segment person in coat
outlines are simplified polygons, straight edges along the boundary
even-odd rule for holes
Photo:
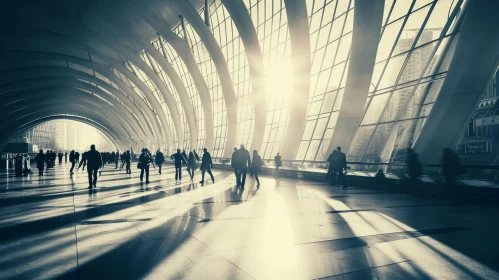
[[[170,157],[174,160],[175,170],[175,179],[177,180],[181,180],[182,178],[182,172],[181,172],[183,163],[184,164],[187,165],[187,162],[185,158],[180,151],[180,149],[177,149],[177,152]]]
[[[334,174],[335,176],[335,162],[336,154],[337,150],[333,150],[333,151],[329,156],[327,160],[328,164],[328,171],[325,180],[326,183],[330,183],[331,181],[335,181]]]
[[[407,166],[407,173],[409,177],[409,181],[411,186],[416,187],[418,183],[419,178],[422,174],[422,169],[421,164],[419,160],[419,155],[410,148],[407,148],[406,153],[406,158],[405,162]]]
[[[184,163],[186,166],[187,164],[187,162],[188,156],[185,150],[186,149],[184,149],[181,154],[182,154],[183,157],[185,162]]]
[[[335,155],[333,162],[334,169],[333,170],[333,176],[338,179],[334,182],[334,184],[338,184],[341,180],[342,181],[343,187],[347,188],[345,176],[345,172],[347,171],[347,166],[346,155],[342,152],[341,151],[341,147],[337,147]]]
[[[103,165],[102,159],[100,153],[95,149],[95,145],[93,143],[90,147],[90,150],[86,152],[87,171],[88,175],[89,183],[89,188],[96,187],[97,178],[97,173],[98,171]]]
[[[123,157],[123,161],[125,165],[126,173],[127,174],[131,174],[131,162],[132,158],[130,152],[130,150],[127,150]]]
[[[251,163],[250,172],[252,174],[253,174],[257,183],[257,187],[261,186],[260,185],[260,183],[258,175],[261,171],[261,168],[263,164],[262,160],[260,156],[257,151],[258,150],[254,150],[253,153],[253,158]]]
[[[39,176],[43,176],[44,169],[45,165],[46,158],[45,157],[46,155],[44,154],[42,149],[40,149],[39,152],[34,159],[37,163],[37,167],[39,171]]]
[[[444,180],[445,185],[448,187],[452,187],[456,185],[456,180],[458,175],[464,174],[464,168],[463,168],[457,155],[451,148],[446,148],[442,150],[440,159],[441,167],[440,172]]]
[[[146,177],[146,184],[150,183],[149,182],[149,171],[150,163],[154,161],[153,160],[152,156],[147,148],[143,148],[139,157],[138,168],[142,169],[141,170],[140,176],[140,180],[142,183],[144,173],[145,171]]]
[[[237,157],[237,147],[234,147],[234,150],[232,154],[231,161],[231,166],[234,172],[234,174],[236,178],[236,182],[238,185],[242,182],[240,182],[240,178],[238,176],[238,172],[236,167],[235,164],[237,160],[236,155]]]
[[[192,181],[193,181],[194,175],[194,173],[197,168],[196,158],[193,152],[191,151],[188,156],[187,165],[187,170],[190,176],[191,180]]]
[[[240,145],[240,149],[239,149],[234,153],[235,155],[235,160],[234,165],[236,169],[237,173],[236,174],[238,183],[240,184],[241,188],[244,188],[248,168],[250,168],[251,164],[250,156],[249,151],[245,149],[244,145]]]
[[[76,163],[76,159],[75,152],[76,151],[72,150],[69,155],[69,159],[71,164],[70,175],[74,174],[73,171]]]
[[[155,160],[156,164],[159,168],[159,174],[163,173],[162,172],[162,164],[163,164],[165,159],[163,153],[158,149],[155,156]]]
[[[281,157],[279,153],[276,153],[278,154],[274,157],[275,167],[275,173],[274,175],[277,180],[279,176],[279,170],[282,165],[282,162]]]
[[[202,176],[202,180],[199,182],[202,184],[204,183],[205,171],[206,173],[207,171],[211,178],[213,183],[215,182],[214,177],[211,171],[211,169],[213,166],[212,159],[210,154],[207,150],[207,148],[204,148],[203,150],[204,152],[202,157],[201,166]]]

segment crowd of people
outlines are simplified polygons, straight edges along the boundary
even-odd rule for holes
[[[113,164],[115,169],[124,169],[127,175],[131,175],[131,164],[135,156],[129,149],[122,153],[118,151],[100,153],[95,149],[95,145],[91,145],[90,150],[81,154],[81,161],[79,151],[61,152],[57,153],[51,149],[45,153],[41,149],[34,159],[37,163],[40,177],[44,174],[44,169],[54,167],[57,158],[60,164],[63,158],[71,163],[70,175],[74,174],[75,165],[79,170],[83,165],[83,171],[87,168],[89,183],[89,189],[96,186],[98,171],[108,164]],[[212,172],[213,162],[211,155],[205,147],[201,158],[194,149],[188,153],[179,149],[169,157],[173,162],[175,170],[175,181],[182,181],[182,169],[185,167],[190,181],[194,181],[196,171],[199,167],[201,174],[200,184],[205,182],[205,174],[208,173],[213,184],[215,180]],[[231,159],[231,164],[236,180],[236,184],[242,188],[246,185],[246,179],[248,171],[255,179],[257,186],[260,187],[259,175],[262,169],[263,161],[257,150],[253,151],[252,156],[243,144],[234,149]],[[328,167],[325,181],[332,185],[347,188],[346,175],[348,168],[346,155],[342,152],[341,147],[337,147],[328,157],[326,162]],[[441,165],[440,174],[445,185],[452,186],[456,184],[456,177],[466,172],[460,163],[458,157],[452,149],[444,149],[441,154]],[[145,175],[145,182],[149,183],[150,164],[162,174],[162,167],[166,158],[159,148],[153,156],[147,148],[143,148],[138,158],[137,167],[140,171],[140,181],[142,182]],[[408,147],[405,154],[406,174],[409,186],[415,186],[421,183],[422,169],[418,154]],[[275,169],[274,176],[277,180],[282,166],[282,158],[278,152],[274,159]]]

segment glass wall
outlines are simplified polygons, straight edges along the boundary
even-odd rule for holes
[[[244,2],[249,12],[259,40],[264,60],[264,72],[266,76],[267,112],[267,119],[262,148],[259,154],[264,158],[268,159],[273,157],[280,150],[287,127],[290,113],[290,95],[292,90],[291,83],[293,76],[291,61],[291,50],[287,18],[284,1],[258,0],[245,0]]]
[[[173,30],[178,36],[183,38],[188,41],[195,60],[199,68],[208,87],[211,99],[212,105],[214,125],[214,146],[211,150],[212,157],[222,157],[224,152],[227,136],[227,117],[224,99],[220,80],[214,63],[204,44],[201,40],[197,33],[187,20],[185,20],[185,25],[187,38],[184,38],[184,32],[181,25],[179,25]]]
[[[312,58],[312,65],[309,104],[307,122],[298,153],[296,157],[297,160],[321,160],[325,158],[329,142],[333,133],[342,99],[346,80],[352,36],[354,9],[354,1],[346,0],[342,1],[307,1],[310,26],[310,38]]]
[[[399,152],[412,145],[431,109],[447,70],[447,64],[442,62],[459,30],[455,24],[465,0],[385,0],[381,36],[375,61],[374,70],[361,124],[351,146],[348,157],[353,161],[397,161]],[[333,135],[345,89],[349,63],[355,9],[353,0],[307,0],[306,5],[309,24],[309,37],[311,49],[311,60],[310,89],[306,124],[297,152],[296,160],[303,161],[325,160],[330,139]],[[263,142],[260,153],[266,159],[271,159],[281,148],[289,121],[293,74],[291,60],[291,48],[286,9],[284,0],[243,0],[255,29],[264,60],[265,92],[267,99],[267,116]],[[236,25],[222,2],[217,0],[209,0],[209,6],[211,34],[223,53],[237,98],[237,143],[250,146],[254,131],[254,109],[252,84],[246,52]],[[172,29],[174,34],[187,42],[197,67],[201,74],[210,94],[214,123],[214,147],[207,147],[215,158],[223,157],[227,135],[227,116],[224,97],[215,64],[196,30],[184,19],[185,31],[180,23]],[[154,70],[171,93],[181,116],[184,143],[175,142],[174,146],[189,148],[189,130],[186,122],[185,113],[193,114],[199,134],[197,149],[204,148],[206,140],[203,106],[195,83],[182,57],[170,43],[159,35],[152,43],[177,73],[188,93],[195,112],[185,112],[179,100],[178,92],[160,65],[150,55],[143,51],[139,55],[144,62]],[[125,61],[125,66],[143,82],[162,106],[175,140],[178,142],[170,113],[157,87],[146,74],[129,61]],[[153,101],[147,99],[137,86],[115,70],[115,74],[130,86],[150,106]],[[204,16],[204,7],[197,11],[201,20]]]
[[[214,36],[220,46],[226,60],[232,80],[237,99],[237,145],[242,144],[250,146],[254,130],[254,118],[252,94],[252,88],[248,63],[244,46],[237,29],[228,12],[224,6],[220,1],[212,1],[209,7],[211,23],[211,29]],[[198,13],[202,16],[204,13],[204,8]]]
[[[182,59],[171,45],[163,38],[159,36],[159,38],[152,42],[153,46],[167,59],[180,78],[189,96],[189,98],[194,110],[192,113],[196,121],[196,126],[198,130],[198,146],[193,148],[201,149],[204,148],[206,136],[205,131],[205,127],[203,107],[195,84],[190,72]]]
[[[451,40],[458,31],[453,26],[458,11],[463,1],[441,0],[439,1],[386,1],[385,6],[380,40],[368,99],[365,106],[365,112],[361,125],[353,142],[348,157],[352,161],[380,162],[401,160],[399,154],[412,144],[429,112],[434,101],[428,94],[430,87],[439,87],[448,70],[444,67],[440,67],[440,63]]]

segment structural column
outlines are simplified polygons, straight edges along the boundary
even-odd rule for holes
[[[285,0],[286,11],[290,36],[291,52],[291,62],[293,66],[293,91],[291,95],[290,115],[281,153],[284,159],[295,159],[306,124],[307,112],[309,98],[311,65],[310,40],[308,17],[305,0]]]
[[[249,13],[243,1],[241,0],[221,0],[229,13],[237,29],[244,46],[248,62],[250,73],[252,89],[252,95],[254,110],[254,132],[251,144],[251,150],[260,150],[262,144],[265,131],[267,112],[267,102],[265,92],[265,74],[262,54],[257,34]]]
[[[354,18],[350,59],[347,75],[345,90],[340,109],[337,122],[328,148],[328,154],[339,145],[342,149],[347,154],[364,115],[364,109],[369,90],[374,68],[375,60],[377,53],[383,16],[384,0],[355,0]]]

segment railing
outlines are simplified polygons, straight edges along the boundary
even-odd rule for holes
[[[403,163],[398,163],[354,162],[347,162],[348,172],[356,174],[365,173],[366,175],[373,176],[380,170],[388,177],[403,179],[408,177],[406,175],[407,165]],[[463,165],[466,172],[458,177],[460,179],[499,181],[499,166],[467,165]],[[294,170],[304,172],[309,172],[326,173],[328,168],[328,163],[323,161],[291,160],[282,160],[282,170]],[[434,181],[439,181],[441,177],[440,173],[441,165],[433,164],[422,164],[423,177],[429,178]],[[262,159],[264,165],[263,168],[272,169],[276,167],[273,159]],[[216,158],[213,163],[230,166],[231,159],[225,158]]]

